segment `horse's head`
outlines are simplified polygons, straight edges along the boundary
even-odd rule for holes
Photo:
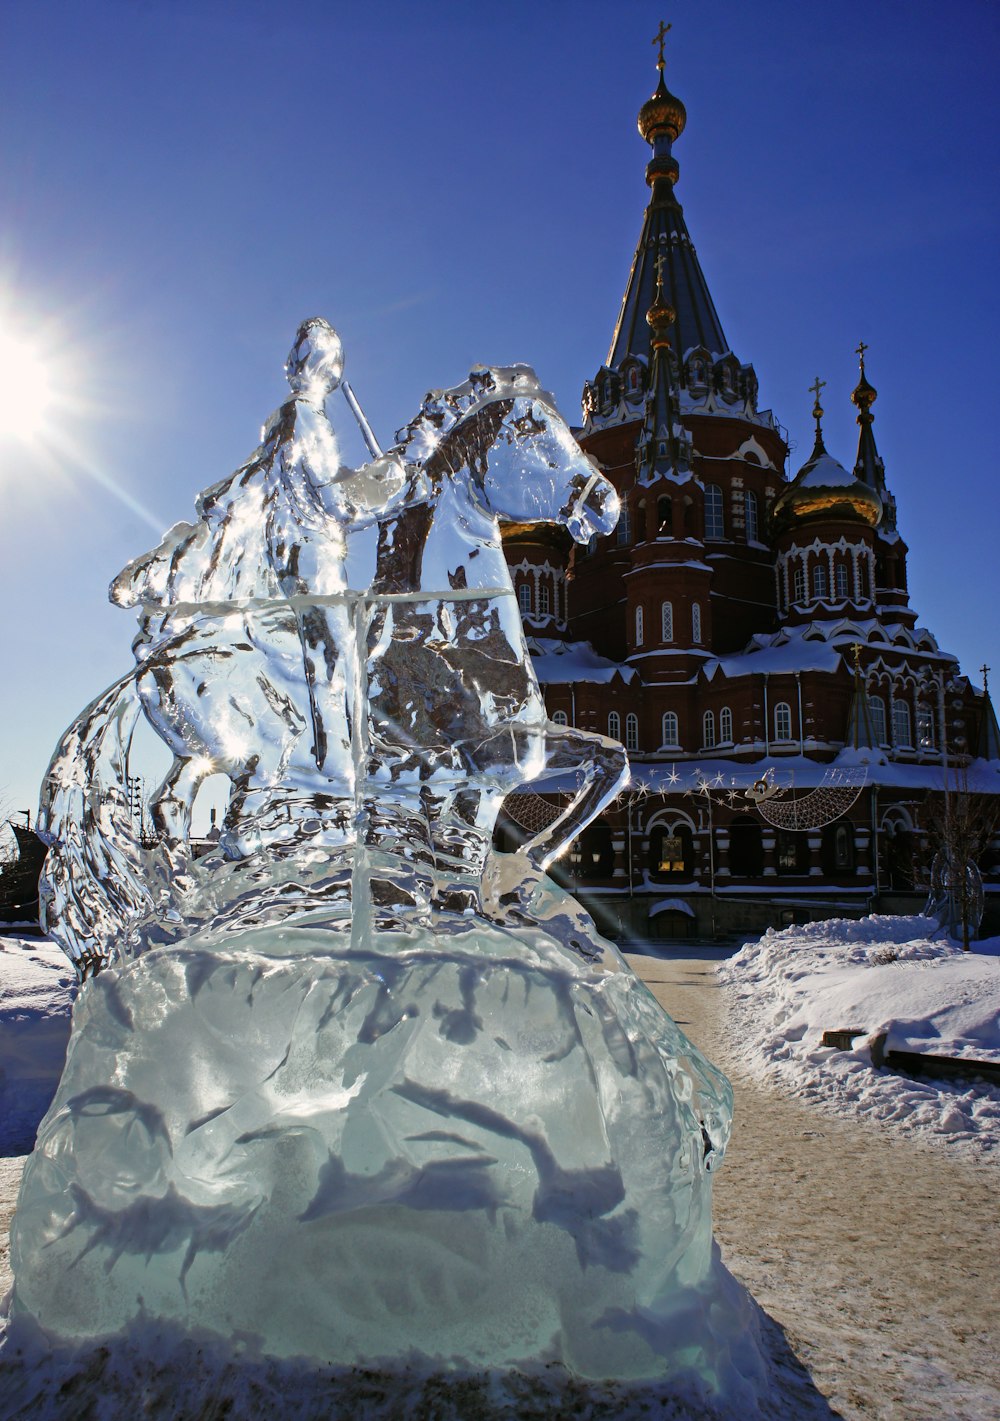
[[[448,477],[467,477],[472,499],[505,523],[557,523],[566,527],[577,542],[586,543],[593,535],[610,533],[619,518],[619,496],[593,460],[585,454],[530,367],[519,365],[511,367],[476,367],[462,386],[428,395],[415,421],[398,435],[406,450],[406,462],[420,461],[431,482]]]

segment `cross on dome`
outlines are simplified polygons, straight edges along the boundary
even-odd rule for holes
[[[656,66],[662,73],[664,66],[664,44],[666,35],[673,26],[669,23],[665,23],[661,20],[659,28],[651,44],[659,46],[659,52]]]

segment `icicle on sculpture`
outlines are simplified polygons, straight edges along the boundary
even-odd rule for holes
[[[730,1126],[730,1087],[676,1028],[579,906],[543,870],[627,781],[627,759],[617,742],[546,720],[497,526],[503,520],[561,523],[579,543],[614,528],[619,502],[526,367],[476,368],[460,387],[430,393],[393,448],[356,471],[342,466],[324,402],[343,374],[340,340],[323,320],[302,326],[286,367],[292,391],[243,467],[199,496],[196,522],[179,524],[113,581],[112,600],[139,613],[134,669],[95,700],[59,743],[44,791],[42,824],[49,842],[45,921],[84,976],[64,1076],[26,1170],[13,1233],[14,1314],[32,1317],[52,1335],[81,1342],[125,1331],[139,1316],[255,1339],[265,1355],[381,1365],[445,1358],[448,1366],[513,1367],[543,1357],[586,1377],[661,1378],[679,1369],[723,1387],[737,1331],[712,1252],[709,1171],[722,1155]],[[175,757],[154,799],[155,842],[138,840],[126,795],[130,737],[143,715]],[[493,825],[505,795],[558,773],[567,806],[515,854],[492,851]],[[223,771],[233,786],[219,846],[197,859],[190,847],[191,803],[204,776]]]

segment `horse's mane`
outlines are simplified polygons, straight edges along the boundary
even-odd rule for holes
[[[534,370],[527,365],[519,364],[508,367],[474,366],[467,381],[447,390],[432,390],[425,396],[416,417],[396,433],[397,447],[404,452],[408,463],[424,463],[432,458],[444,440],[468,417],[476,414],[482,406],[498,401],[509,401],[518,397],[544,395]]]

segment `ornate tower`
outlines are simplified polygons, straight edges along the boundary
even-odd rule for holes
[[[627,511],[617,532],[586,553],[575,551],[569,567],[569,634],[592,643],[604,655],[633,663],[645,682],[689,678],[708,654],[735,651],[775,618],[774,585],[765,535],[766,510],[784,484],[785,440],[770,411],[758,412],[755,371],[731,352],[676,194],[680,168],[672,149],[688,122],[684,103],[666,88],[661,27],[657,88],[638,113],[639,132],[652,151],[644,172],[650,195],[606,362],[584,388],[582,444],[615,483]]]

